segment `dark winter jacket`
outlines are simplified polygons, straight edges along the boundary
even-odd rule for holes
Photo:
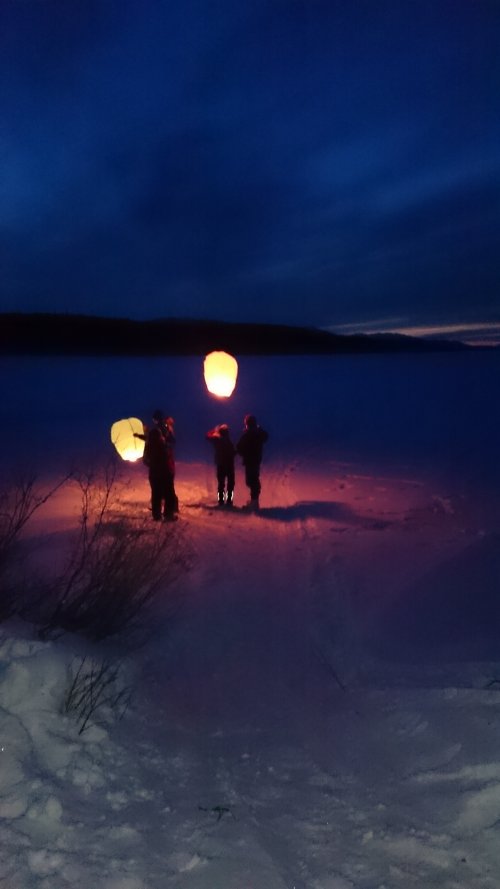
[[[213,429],[207,433],[206,438],[211,441],[214,446],[214,456],[215,464],[219,467],[230,469],[234,469],[234,459],[236,451],[232,442],[228,434],[221,433],[218,429]]]
[[[244,431],[236,446],[236,451],[242,458],[244,465],[259,465],[262,459],[262,452],[264,443],[268,440],[268,433],[261,427],[256,425],[248,428]]]
[[[164,426],[163,430],[159,425],[156,425],[147,432],[144,454],[144,462],[149,468],[151,472],[156,473],[166,471],[173,476],[175,471],[175,464],[173,454],[174,437]]]

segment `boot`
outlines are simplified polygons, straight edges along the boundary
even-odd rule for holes
[[[227,492],[226,502],[226,506],[228,507],[232,507],[233,505],[233,494],[232,490]]]
[[[218,506],[220,507],[224,506],[224,496],[223,492],[219,492],[218,495]]]
[[[247,503],[246,508],[250,511],[257,512],[259,509],[259,499],[257,498],[253,498]]]

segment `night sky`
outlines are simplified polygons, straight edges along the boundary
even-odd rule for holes
[[[439,331],[467,325],[480,337],[485,322],[500,331],[500,2],[490,0],[183,0],[2,0],[0,5],[1,141],[1,311],[74,312],[135,318],[178,317],[274,322],[327,327],[337,331],[435,328]]]

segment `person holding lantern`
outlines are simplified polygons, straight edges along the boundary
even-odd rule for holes
[[[244,431],[236,446],[237,453],[241,456],[245,471],[245,480],[250,492],[251,499],[247,506],[256,511],[259,507],[259,498],[261,490],[260,469],[262,458],[263,446],[268,439],[268,432],[258,425],[254,415],[247,414],[244,419]]]
[[[234,459],[236,451],[229,434],[229,427],[225,424],[220,424],[206,434],[207,440],[211,441],[214,447],[214,453],[216,469],[218,497],[218,505],[232,507],[233,505],[233,496],[235,481]]]
[[[160,522],[163,517],[167,521],[175,521],[178,510],[178,499],[174,488],[175,462],[173,448],[175,441],[172,417],[165,420],[162,410],[156,410],[153,414],[154,426],[142,435],[135,433],[136,437],[143,438],[145,442],[143,461],[148,468],[148,474],[151,491],[151,506],[153,519]]]

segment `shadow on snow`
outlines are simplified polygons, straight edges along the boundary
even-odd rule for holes
[[[323,519],[354,526],[360,526],[370,529],[382,530],[394,523],[386,521],[370,519],[357,513],[345,504],[332,501],[299,501],[294,504],[283,506],[261,507],[256,511],[243,507],[234,506],[229,509],[225,507],[220,507],[216,504],[198,503],[185,504],[186,508],[204,509],[223,516],[232,515],[240,515],[244,517],[255,516],[261,518],[284,522],[290,522],[309,519]]]

